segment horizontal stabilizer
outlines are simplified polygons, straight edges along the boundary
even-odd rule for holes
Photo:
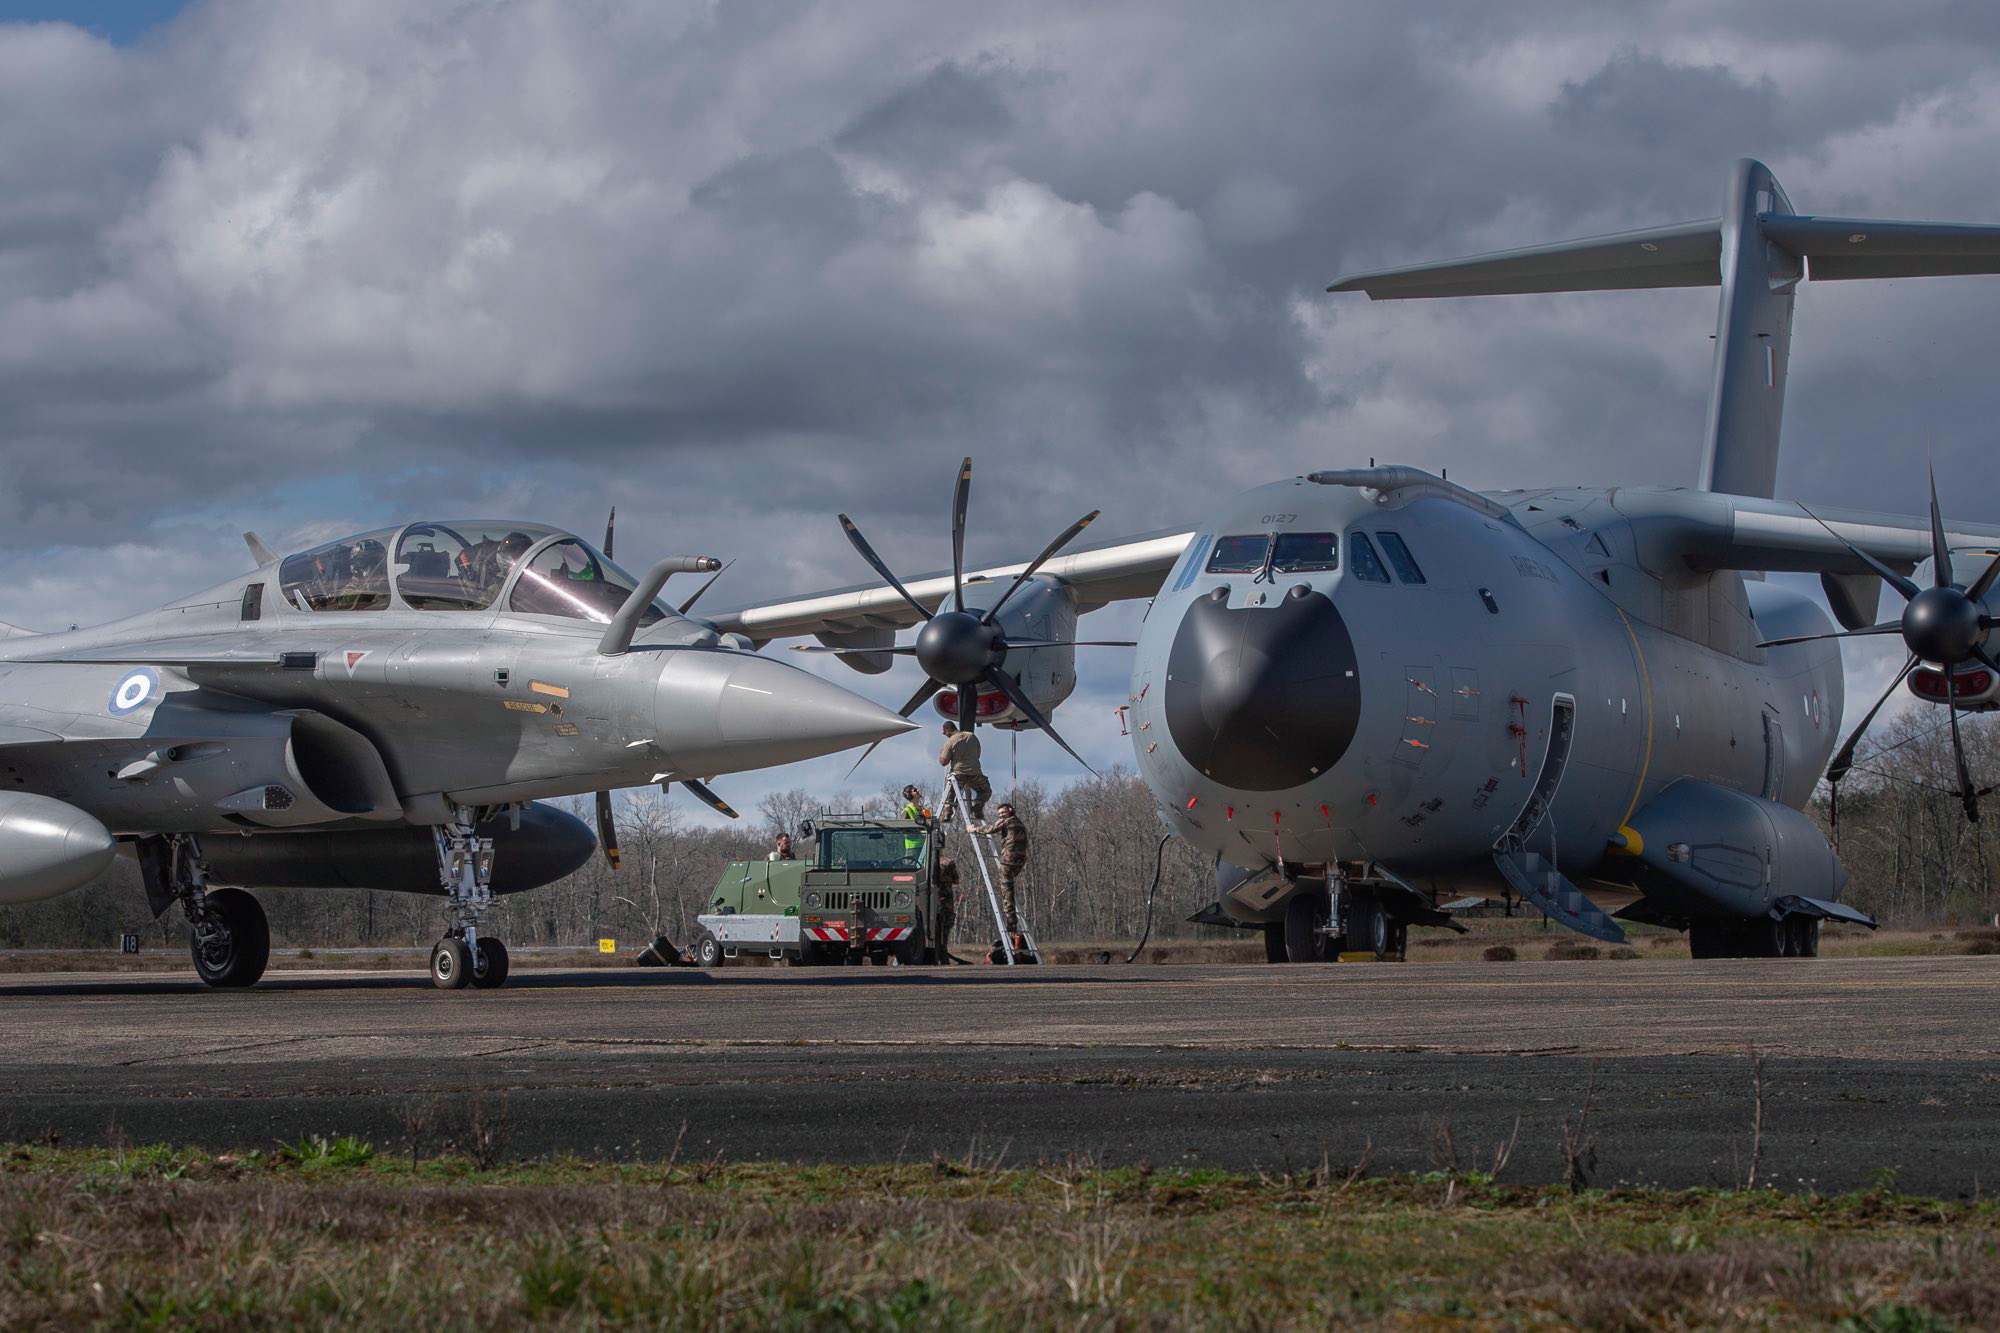
[[[1722,229],[1718,220],[1710,219],[1396,268],[1342,278],[1326,290],[1334,293],[1360,291],[1375,300],[1713,285],[1718,284]]]
[[[1757,223],[1765,238],[1807,260],[1810,280],[1832,280],[2000,273],[2000,226],[1797,216],[1761,216]]]

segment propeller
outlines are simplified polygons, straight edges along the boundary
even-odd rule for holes
[[[1828,767],[1826,777],[1831,789],[1830,818],[1837,830],[1837,786],[1851,769],[1857,744],[1881,708],[1920,661],[1937,663],[1943,676],[1959,793],[1968,822],[1979,822],[1978,793],[1971,781],[1959,727],[1957,675],[1959,668],[1975,662],[2000,677],[2000,665],[1983,648],[1987,634],[1999,621],[1985,610],[1984,599],[2000,575],[2000,554],[1992,559],[1969,588],[1956,583],[1932,470],[1930,477],[1930,525],[1934,575],[1932,587],[1922,588],[1856,546],[1803,504],[1801,508],[1906,600],[1900,618],[1849,631],[1774,639],[1759,645],[1767,647],[1824,639],[1900,634],[1909,653],[1907,662],[1848,737]]]
[[[1072,646],[1135,646],[1128,641],[1023,639],[1009,641],[996,618],[1002,608],[1044,565],[1100,515],[1095,509],[1069,526],[1020,571],[996,602],[983,613],[965,609],[964,542],[973,462],[969,456],[961,462],[954,489],[951,514],[952,590],[948,605],[932,612],[916,599],[879,556],[848,515],[839,514],[840,525],[849,542],[877,574],[918,614],[920,624],[914,644],[864,651],[914,657],[929,679],[899,712],[907,718],[942,689],[954,689],[957,695],[959,726],[968,731],[976,727],[979,686],[1000,693],[1033,724],[1086,767],[1090,768],[1002,666],[1009,650]],[[855,649],[802,644],[795,651],[853,653]],[[856,769],[876,747],[871,744],[856,763]]]

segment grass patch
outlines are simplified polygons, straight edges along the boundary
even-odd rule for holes
[[[1900,1197],[1889,1179],[1871,1191],[1838,1197],[1714,1191],[1568,1190],[1506,1185],[1473,1170],[1374,1179],[1334,1164],[1272,1177],[1207,1170],[1102,1169],[1081,1162],[997,1170],[974,1160],[868,1167],[548,1160],[481,1167],[466,1157],[410,1159],[347,1139],[310,1138],[269,1151],[0,1149],[0,1326],[260,1327],[325,1321],[363,1328],[552,1324],[871,1329],[1334,1325],[1847,1328],[1866,1330],[1990,1327],[2000,1322],[2000,1209]]]

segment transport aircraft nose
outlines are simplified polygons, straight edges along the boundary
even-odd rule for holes
[[[659,677],[655,707],[658,742],[680,773],[706,775],[780,765],[820,756],[917,729],[917,724],[851,692],[800,669],[744,652],[670,652]]]
[[[1299,584],[1280,597],[1276,607],[1229,609],[1225,587],[1191,604],[1170,650],[1164,711],[1172,739],[1184,758],[1200,772],[1227,787],[1247,791],[1273,791],[1303,786],[1334,765],[1350,745],[1359,719],[1359,685],[1353,645],[1345,623],[1328,596]]]

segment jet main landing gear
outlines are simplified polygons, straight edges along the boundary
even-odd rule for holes
[[[477,835],[478,812],[470,807],[453,806],[451,822],[434,827],[441,887],[448,899],[446,935],[433,947],[429,969],[433,985],[441,989],[494,989],[504,984],[509,970],[509,955],[503,942],[497,937],[480,934],[480,926],[492,905],[491,878],[495,841]]]
[[[191,959],[201,980],[212,988],[235,989],[253,986],[265,972],[269,956],[269,924],[260,903],[249,893],[237,888],[210,888],[198,841],[193,835],[169,835],[141,840],[138,853],[148,899],[156,916],[178,901],[188,922]]]

